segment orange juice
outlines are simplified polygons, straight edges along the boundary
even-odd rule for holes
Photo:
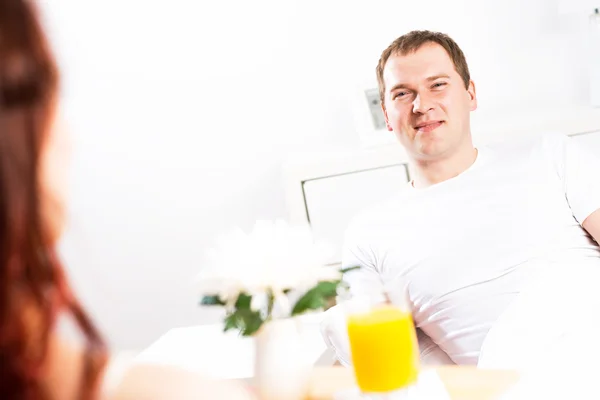
[[[391,305],[382,305],[367,312],[350,315],[347,323],[353,367],[358,386],[363,392],[376,393],[392,391],[403,388],[415,382],[418,374],[418,345],[411,315]]]

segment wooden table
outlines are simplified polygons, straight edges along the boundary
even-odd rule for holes
[[[496,370],[478,369],[474,367],[456,366],[443,366],[436,369],[452,400],[483,400],[496,398],[518,381],[519,377],[517,371],[505,370]],[[315,368],[311,380],[310,400],[331,400],[337,391],[352,388],[355,384],[352,370],[341,366]]]

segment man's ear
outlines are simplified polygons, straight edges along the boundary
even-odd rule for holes
[[[388,118],[387,111],[383,102],[381,102],[381,106],[384,116],[387,130],[391,132],[392,131],[393,131],[392,127],[390,126]]]
[[[477,108],[477,99],[476,92],[475,83],[471,80],[467,89],[470,101],[470,111],[475,111]]]

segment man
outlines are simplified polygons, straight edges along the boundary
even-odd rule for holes
[[[377,67],[377,74],[383,110],[388,130],[394,133],[409,155],[413,173],[412,181],[395,196],[380,203],[357,216],[347,229],[343,255],[343,267],[362,266],[347,276],[352,294],[392,291],[405,281],[416,325],[457,364],[477,364],[483,342],[492,325],[531,280],[551,265],[566,269],[582,263],[594,262],[600,272],[600,186],[600,158],[587,153],[566,136],[554,134],[491,147],[474,148],[470,126],[470,112],[477,108],[476,92],[463,52],[448,35],[426,31],[413,31],[396,39],[382,54]]]

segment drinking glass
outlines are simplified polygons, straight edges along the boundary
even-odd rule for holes
[[[344,308],[346,313],[347,329],[350,348],[352,366],[357,384],[362,394],[362,398],[375,400],[392,399],[406,399],[411,389],[415,386],[419,371],[419,351],[415,328],[404,290],[402,294],[396,293],[393,299],[387,294],[365,295],[355,297],[345,302]]]

